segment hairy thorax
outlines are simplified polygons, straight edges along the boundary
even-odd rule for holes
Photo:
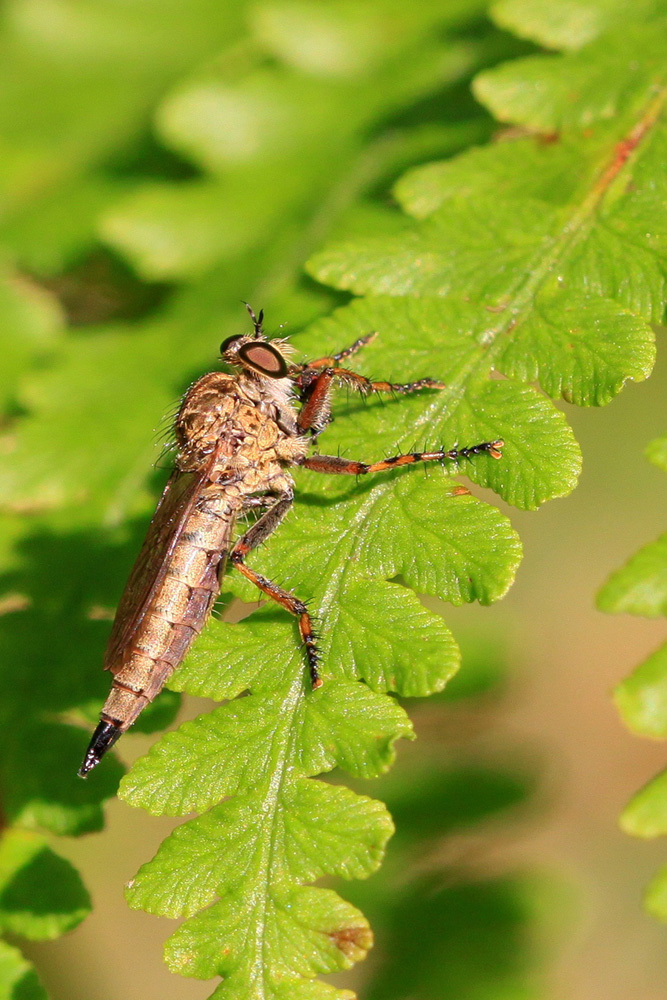
[[[175,427],[179,452],[176,465],[183,471],[197,471],[216,452],[215,465],[211,472],[211,479],[228,482],[231,492],[241,496],[266,490],[282,492],[292,479],[284,474],[284,467],[294,464],[307,452],[308,441],[298,432],[290,379],[271,380],[254,378],[251,374],[235,377],[215,371],[202,377],[190,387],[180,408]]]

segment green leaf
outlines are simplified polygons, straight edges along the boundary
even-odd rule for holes
[[[174,812],[204,807],[230,791],[238,794],[176,831],[128,888],[130,904],[166,914],[191,913],[219,898],[212,908],[189,920],[169,941],[167,951],[169,966],[185,974],[226,976],[222,995],[278,996],[276,983],[287,976],[297,984],[300,977],[347,967],[363,956],[371,941],[368,925],[358,912],[329,891],[298,888],[298,881],[334,873],[352,877],[367,875],[376,867],[393,826],[383,806],[345,790],[310,781],[304,776],[339,765],[359,774],[375,774],[390,763],[394,739],[409,731],[404,713],[387,698],[364,690],[363,685],[332,681],[304,700],[301,659],[293,653],[290,664],[292,678],[279,697],[250,696],[232,703],[164,738],[124,781],[123,796],[146,803],[146,787],[152,787],[151,806]],[[178,762],[174,775],[183,778],[166,789],[155,779]],[[252,739],[242,742],[248,720],[260,735],[259,750]],[[205,864],[207,878],[189,878]],[[202,749],[213,767],[202,763]],[[195,777],[193,766],[198,760],[201,770]]]
[[[101,220],[101,236],[129,259],[147,279],[186,278],[201,275],[218,262],[254,249],[261,253],[307,210],[320,212],[329,197],[338,200],[330,169],[334,160],[341,176],[349,177],[350,192],[368,181],[370,173],[386,174],[396,157],[404,158],[407,136],[391,134],[370,145],[359,159],[359,144],[380,115],[399,111],[405,104],[428,94],[445,79],[456,79],[475,65],[482,48],[450,40],[446,46],[425,34],[429,19],[446,20],[447,11],[421,2],[414,30],[397,36],[399,53],[385,47],[379,64],[348,80],[315,78],[289,72],[281,65],[266,65],[231,81],[227,71],[208,72],[175,88],[160,108],[157,125],[164,142],[205,169],[210,176],[184,184],[145,184],[109,210]],[[436,140],[442,154],[451,144],[451,130]],[[317,107],[317,114],[303,115],[304,103]],[[414,13],[393,12],[395,16],[415,21]],[[289,20],[289,12],[281,10],[281,21]],[[261,8],[256,10],[259,22],[263,20]]]
[[[363,295],[394,295],[409,310],[414,296],[449,296],[444,311],[448,342],[459,355],[465,353],[471,382],[487,376],[492,365],[511,377],[532,381],[537,377],[546,392],[586,406],[607,403],[628,379],[640,380],[649,374],[654,356],[649,320],[659,318],[665,294],[658,235],[641,227],[650,202],[660,218],[662,209],[647,186],[606,197],[607,188],[618,170],[629,171],[614,162],[614,138],[597,136],[567,140],[553,148],[525,139],[464,154],[445,164],[411,172],[396,190],[407,209],[427,218],[404,235],[335,245],[314,256],[309,270],[321,280]],[[663,156],[664,130],[653,125],[631,170],[637,179]],[[631,262],[632,279],[622,278],[615,265],[618,253]],[[606,145],[609,168],[599,166]]]
[[[535,775],[497,765],[510,749],[495,741],[487,765],[480,758],[476,727],[457,724],[457,709],[441,702],[414,706],[420,741],[377,783],[375,791],[386,801],[398,827],[380,877],[350,885],[351,901],[369,916],[383,960],[375,963],[364,986],[364,996],[401,999],[415,989],[427,1000],[438,1000],[447,995],[485,999],[502,995],[540,998],[541,992],[535,976],[544,965],[543,941],[557,944],[565,902],[544,877],[470,878],[459,860],[452,861],[451,846],[461,844],[466,857],[470,843],[494,851],[494,844],[505,842],[535,786]]]
[[[664,11],[661,0],[576,0],[562,0],[556,5],[547,0],[498,0],[491,8],[491,16],[498,25],[522,37],[531,39],[544,46],[557,49],[579,49],[612,27],[627,25],[634,20],[639,21]]]
[[[324,687],[321,695],[304,717],[303,737],[299,753],[299,762],[306,772],[317,773],[329,770],[336,766],[356,777],[371,778],[384,772],[393,764],[395,757],[394,744],[398,738],[413,738],[411,723],[400,706],[393,699],[371,692],[362,684],[331,682]]]
[[[0,414],[4,413],[9,405],[16,402],[17,388],[26,370],[46,357],[57,343],[63,324],[63,318],[57,303],[48,293],[27,281],[9,273],[3,269],[0,273],[0,325],[3,337],[3,360],[0,375]]]
[[[645,896],[645,903],[647,911],[658,919],[663,921],[667,921],[667,867],[663,867],[654,878],[647,888]]]
[[[314,77],[354,78],[370,71],[387,60],[387,56],[420,39],[436,23],[441,29],[449,21],[456,22],[463,14],[484,8],[481,4],[432,2],[427,4],[420,0],[410,5],[398,2],[359,6],[339,0],[323,5],[313,0],[265,0],[252,8],[252,21],[255,32],[262,45],[284,63]]]
[[[294,72],[288,64],[297,58],[245,66],[246,73],[230,82],[229,73],[219,67],[209,68],[174,89],[160,107],[157,125],[166,142],[214,174],[243,164],[246,168],[270,162],[284,168],[273,176],[281,191],[286,183],[293,189],[293,181],[282,173],[288,165],[296,165],[296,150],[308,148],[308,157],[298,165],[296,177],[320,172],[335,147],[345,150],[351,137],[380,114],[389,114],[429,94],[449,79],[458,79],[471,69],[478,54],[475,44],[463,46],[452,36],[444,46],[438,35],[445,35],[451,21],[471,19],[480,10],[479,2],[448,3],[418,0],[409,7],[389,0],[382,0],[373,12],[356,14],[374,34],[371,51],[359,52],[361,37],[350,24],[350,5],[345,12],[346,36],[338,50],[347,50],[347,66],[338,59],[339,73],[321,73],[323,65],[317,62]],[[278,49],[275,12],[265,3],[255,9],[254,25],[259,41]],[[298,3],[296,10],[330,22],[334,4],[323,17],[320,4]],[[295,7],[282,2],[280,13],[282,39]],[[392,36],[392,45],[378,45],[377,22]],[[317,109],[317,114],[303,115],[305,105]]]
[[[616,687],[614,695],[618,709],[629,728],[641,735],[656,738],[667,738],[667,644],[654,653],[627,678]]]
[[[624,567],[614,573],[600,591],[598,597],[598,605],[600,610],[612,613],[627,613],[652,617],[667,615],[667,532],[654,542],[644,547],[635,554]]]
[[[248,185],[247,177],[240,173],[222,183],[200,180],[177,184],[155,183],[142,185],[100,217],[100,234],[105,241],[124,254],[144,278],[152,281],[191,278],[204,272],[217,260],[257,247],[269,227],[275,225],[283,207],[276,199],[274,190],[262,185]]]
[[[373,328],[380,330],[377,342],[368,349],[368,371],[378,370],[377,356],[391,354],[392,378],[401,380],[407,377],[409,359],[404,356],[406,342],[415,342],[409,361],[414,376],[433,375],[445,381],[445,388],[427,397],[429,406],[417,408],[416,401],[406,401],[394,418],[395,405],[386,403],[382,416],[371,429],[377,450],[371,458],[413,447],[447,447],[500,438],[505,441],[502,462],[485,457],[466,463],[461,470],[477,483],[493,488],[507,501],[529,510],[574,488],[580,464],[579,449],[563,416],[533,387],[521,385],[511,380],[488,380],[488,346],[484,341],[488,319],[470,306],[427,297],[423,299],[381,297],[358,300],[312,328],[319,343],[325,330],[329,343],[350,341]],[[449,531],[443,519],[447,512],[460,511],[453,523],[474,522],[475,501],[467,505],[461,496],[451,497],[447,506],[441,506],[433,485],[424,488],[424,496],[433,500],[419,515],[416,503],[409,506],[431,538],[433,531],[422,522],[433,517],[439,526],[439,547]],[[345,429],[338,422],[329,431],[327,449],[349,449],[367,422],[358,418]],[[491,512],[479,514],[473,545],[483,560],[485,551],[496,545]],[[476,593],[484,603],[502,594],[504,587],[492,586],[492,596]],[[460,602],[448,588],[439,595]],[[481,517],[489,518],[484,528]],[[421,582],[413,584],[428,590]],[[484,542],[485,529],[490,538]]]
[[[140,6],[109,6],[102,0],[93,0],[83,6],[27,4],[4,19],[0,33],[0,131],[2,135],[0,181],[3,191],[3,207],[19,207],[36,192],[40,195],[123,148],[144,126],[152,105],[170,81],[241,34],[241,10],[236,3],[213,0],[195,0],[186,7],[170,2],[168,11],[154,0],[148,0]]]
[[[74,836],[103,828],[103,802],[113,795],[123,768],[113,759],[98,783],[83,782],[76,776],[76,768],[85,746],[82,730],[78,727],[35,720],[18,731],[6,734],[3,759],[0,768],[4,793],[4,808],[12,821],[31,828],[43,827],[56,834]]]
[[[11,829],[5,831],[0,840],[0,930],[35,940],[50,940],[74,928],[87,916],[90,909],[90,899],[77,873],[70,863],[53,852],[42,837],[27,831]]]
[[[536,382],[547,395],[583,405],[608,404],[628,380],[646,379],[655,360],[651,323],[663,321],[665,294],[665,190],[656,197],[666,145],[664,25],[619,21],[623,26],[569,56],[535,55],[480,73],[473,90],[498,119],[548,135],[515,139],[410,171],[394,188],[400,204],[417,219],[412,226],[368,237],[353,233],[315,253],[308,263],[309,274],[321,282],[365,298],[342,311],[346,330],[371,331],[417,346],[419,333],[440,363],[438,374],[447,386],[436,398],[425,421],[456,441],[469,440],[471,415],[483,424],[482,437],[503,437],[503,462],[476,464],[471,477],[516,505],[530,508],[572,489],[577,472],[577,454],[558,415],[531,384]],[[554,28],[560,11],[552,11],[546,30],[570,36],[572,48],[597,34],[595,25],[577,21],[571,4],[559,14],[570,23]],[[658,612],[660,585],[644,573],[642,585],[652,590]],[[402,967],[413,969],[416,960],[403,958]],[[535,20],[545,13],[538,3]],[[525,35],[532,32],[529,12]]]
[[[0,939],[0,1000],[48,1000],[47,995],[32,965],[21,954],[19,950]]]
[[[22,268],[41,277],[59,274],[91,251],[96,241],[96,231],[100,212],[120,197],[128,183],[98,172],[72,179],[53,190],[48,188],[44,196],[22,205],[0,224],[0,243],[9,248],[13,258]]]
[[[247,768],[235,735],[244,733],[244,722],[259,708],[260,725],[268,745],[264,760],[258,759],[249,739],[247,745],[253,768],[242,785],[242,792],[175,831],[127,889],[130,904],[168,915],[191,914],[219,897],[220,901],[184,925],[167,943],[169,967],[186,975],[224,975],[223,996],[279,996],[279,982],[286,977],[299,989],[299,977],[342,968],[361,958],[372,941],[367,923],[359,913],[328,890],[298,888],[297,881],[332,873],[361,878],[375,869],[393,825],[383,806],[346,790],[308,781],[303,775],[340,763],[360,773],[373,773],[391,753],[391,745],[407,723],[396,705],[393,726],[388,725],[389,713],[371,715],[368,710],[375,701],[381,712],[387,696],[364,694],[359,705],[368,735],[362,741],[353,711],[344,711],[363,689],[349,683],[342,704],[334,682],[304,701],[300,663],[293,657],[294,679],[273,705],[255,706],[256,695],[233,703],[165,738],[139,766],[138,780],[129,775],[122,793],[133,800],[133,783],[143,796],[142,773],[163,774],[164,754],[175,755],[187,789],[189,761],[202,756],[192,751],[198,742],[208,750],[223,781],[229,765],[238,776]],[[206,773],[201,784],[214,802],[235,786],[234,772],[227,786],[206,787]],[[295,758],[295,738],[303,729],[300,756]],[[195,801],[181,801],[179,812],[191,808]],[[206,866],[207,878],[190,878]],[[154,795],[166,795],[154,784]],[[271,877],[266,876],[269,857]]]
[[[647,447],[645,453],[647,458],[654,464],[667,473],[667,435],[653,440]]]
[[[645,787],[635,794],[623,811],[620,820],[621,826],[626,833],[645,838],[651,838],[667,835],[667,771],[660,774],[650,781]]]
[[[530,56],[481,73],[474,82],[474,94],[500,121],[517,123],[536,131],[549,132],[563,128],[586,128],[595,123],[634,112],[641,119],[647,97],[659,89],[665,78],[664,36],[667,23],[663,20],[648,24],[640,20],[638,24],[626,23],[617,31],[607,33],[581,51],[563,56]],[[657,103],[663,105],[660,96]]]
[[[170,965],[199,976],[212,967],[207,959],[181,960],[191,935],[199,940],[204,955],[208,936],[215,956],[221,951],[212,922],[225,913],[225,941],[230,941],[230,923],[249,935],[247,912],[238,912],[227,898],[255,898],[270,915],[263,920],[262,940],[270,942],[274,924],[287,930],[279,906],[274,914],[275,894],[285,882],[294,893],[294,880],[328,872],[361,874],[373,869],[388,831],[388,817],[377,827],[377,806],[346,797],[355,806],[354,843],[349,848],[336,837],[331,792],[327,792],[329,822],[323,832],[311,831],[314,855],[321,859],[321,870],[290,841],[290,831],[301,827],[299,800],[292,790],[307,775],[338,766],[368,777],[389,765],[394,739],[408,731],[402,713],[390,700],[348,680],[327,680],[322,689],[303,697],[301,656],[289,643],[289,630],[278,636],[274,610],[266,610],[245,623],[213,626],[173,680],[179,686],[208,696],[229,697],[249,687],[255,692],[169,734],[126,776],[121,795],[156,812],[184,812],[206,808],[228,794],[236,796],[180,829],[139,875],[128,892],[131,903],[165,914],[191,913],[219,897],[223,901],[176,933],[168,950]],[[379,687],[415,684],[418,692],[441,687],[457,661],[450,634],[416,604],[410,623],[411,647],[420,642],[419,664],[433,660],[430,675],[417,672],[411,680],[410,658],[401,652],[406,629],[389,625],[403,599],[402,588],[380,581],[400,572],[407,581],[456,600],[493,599],[504,592],[520,553],[516,538],[505,519],[458,488],[448,491],[434,478],[425,482],[399,474],[343,505],[320,508],[309,500],[291,521],[292,535],[274,564],[270,546],[256,555],[263,573],[290,572],[290,584],[306,596],[312,589],[310,566],[327,550],[327,563],[321,567],[314,595],[326,626],[322,636],[328,671],[343,678],[360,674],[370,681],[366,663],[393,666],[394,675],[373,677]],[[214,967],[225,976],[230,996],[238,978],[249,990],[250,960],[230,945],[235,964]],[[428,549],[413,545],[414,534],[404,527],[405,512],[417,507],[419,494],[424,529],[429,526]],[[442,576],[433,575],[434,558],[441,546],[451,568]],[[345,946],[333,965],[303,966],[303,975],[348,963]],[[270,949],[263,988],[271,996],[274,957]],[[191,876],[204,865],[210,874],[193,890]],[[213,845],[225,842],[219,867],[212,865]],[[314,501],[322,489],[313,474],[308,477]],[[322,896],[307,896],[317,913]],[[219,641],[217,657],[210,657],[210,643]],[[271,856],[271,877],[267,884],[265,863]],[[336,930],[336,916],[320,918]],[[291,957],[301,970],[301,950]],[[462,541],[453,549],[447,539],[458,537]],[[382,627],[380,642],[368,638]],[[271,622],[276,633],[262,637]],[[457,531],[458,517],[467,528]],[[222,658],[224,670],[213,669]]]
[[[455,157],[418,166],[407,171],[394,185],[394,193],[405,212],[416,219],[425,219],[442,207],[448,207],[452,212],[460,202],[465,207],[472,207],[480,197],[486,202],[495,193],[498,213],[498,195],[502,193],[502,201],[516,202],[519,196],[530,199],[529,203],[546,202],[551,209],[576,193],[578,178],[570,171],[573,154],[570,141],[566,136],[557,144],[535,142],[533,138],[525,137],[492,145],[473,146]],[[479,250],[490,257],[496,250],[493,243],[483,241],[480,235],[478,242]]]
[[[379,969],[366,993],[368,1000],[399,1000],[411,994],[425,1000],[440,1000],[444,997],[491,998],[538,1000],[544,993],[535,983],[530,967],[537,964],[536,958],[526,954],[526,929],[534,926],[537,913],[542,909],[547,886],[524,876],[506,876],[485,881],[457,881],[451,885],[451,873],[424,876],[402,893],[392,914],[388,960]]]
[[[208,808],[223,797],[245,789],[252,789],[264,780],[276,748],[276,729],[285,701],[285,692],[280,690],[269,695],[252,695],[235,701],[183,725],[174,733],[166,734],[146,756],[138,761],[121,783],[120,795],[128,801],[156,814],[180,815]],[[371,777],[385,770],[393,760],[393,744],[399,736],[411,736],[411,727],[403,710],[394,702],[356,683],[331,681],[299,706],[295,721],[303,730],[303,739],[298,751],[298,767],[300,773],[313,775],[340,766],[354,774]],[[298,669],[298,660],[293,651],[286,665]],[[168,785],[160,777],[166,770],[173,775]]]
[[[83,716],[96,719],[107,682],[100,667],[109,623],[103,619],[112,606],[127,570],[128,549],[99,528],[89,531],[74,529],[70,514],[0,516],[0,549],[3,568],[1,593],[4,604],[0,625],[0,784],[2,788],[2,809],[6,822],[29,828],[45,827],[55,834],[73,836],[103,827],[103,802],[115,793],[122,768],[113,759],[96,782],[81,782],[75,773],[89,736],[70,722]],[[169,705],[158,706],[164,719]]]
[[[213,902],[218,897],[243,885],[245,891],[257,894],[260,873],[253,873],[254,861],[267,834],[262,822],[266,794],[263,780],[260,789],[225,801],[200,817],[181,826],[163,843],[154,859],[140,870],[127,891],[129,904],[163,916],[189,916]],[[312,881],[324,875],[338,875],[348,879],[366,877],[379,866],[386,842],[393,831],[391,819],[382,804],[343,788],[303,779],[290,783],[283,794],[276,814],[272,863],[286,879],[288,875],[301,881]],[[236,879],[230,880],[230,869],[236,869]]]
[[[168,388],[159,382],[158,371],[162,354],[157,345],[166,341],[151,330],[132,338],[128,330],[107,330],[102,334],[66,343],[54,367],[24,380],[20,402],[31,411],[39,413],[39,418],[23,421],[10,441],[15,462],[6,462],[0,481],[0,490],[19,508],[30,498],[38,497],[41,509],[61,507],[83,497],[88,503],[80,513],[95,516],[96,504],[105,502],[107,510],[114,505],[113,486],[121,496],[125,489],[136,490],[157,452],[152,430],[173,400]],[[97,463],[91,461],[93,449],[99,450],[100,441],[109,433],[127,441],[127,448],[108,449],[107,459]],[[135,439],[136,421],[141,413],[147,429],[143,438]],[[141,374],[153,365],[155,378],[149,385]],[[44,427],[50,419],[52,431],[45,439]],[[133,363],[129,365],[127,352],[131,341]],[[80,386],[77,395],[71,393],[72,383]],[[64,447],[67,441],[77,441],[76,447]],[[29,459],[36,454],[42,455],[39,463]]]
[[[345,903],[330,890],[306,888],[277,892],[260,907],[254,906],[252,898],[242,893],[228,896],[200,915],[185,923],[166,944],[166,960],[172,971],[203,978],[221,974],[225,982],[211,995],[226,998],[281,998],[293,995],[299,996],[304,987],[297,976],[311,977],[348,968],[363,957],[372,943],[372,936],[366,920],[355,908]],[[264,962],[253,967],[249,962],[246,943],[259,933],[266,939]],[[314,983],[309,993],[313,998],[330,996],[325,987],[314,989]]]
[[[289,571],[304,578],[300,583],[308,592],[322,593],[321,612],[325,617],[330,599],[328,592],[335,561],[345,566],[343,583],[400,576],[415,589],[438,596],[457,605],[475,600],[487,604],[502,597],[508,588],[521,557],[520,543],[508,519],[455,484],[437,468],[426,478],[413,470],[392,473],[354,490],[357,498],[328,509],[316,503],[317,494],[323,490],[322,477],[302,476],[305,504],[292,520],[289,547],[279,558],[267,550],[261,554],[269,571],[280,572],[277,560],[287,558]],[[304,562],[314,563],[328,538],[332,562],[322,565],[318,582],[307,584]],[[376,603],[390,604],[396,591],[389,587],[377,589]],[[481,467],[500,465],[491,459]]]
[[[413,593],[404,587],[394,584],[357,580],[341,589],[336,633],[329,650],[330,662],[366,662],[359,673],[374,691],[398,691],[405,697],[425,696],[443,688],[460,666],[460,653],[453,636],[440,617],[427,612]]]

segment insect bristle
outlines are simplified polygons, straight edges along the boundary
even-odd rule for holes
[[[172,468],[174,464],[174,456],[178,450],[177,442],[174,440],[163,442],[158,455],[156,459],[153,463],[153,468],[158,469],[163,469]]]
[[[271,339],[271,343],[288,362],[298,353],[296,348],[291,344],[288,337],[280,337]]]

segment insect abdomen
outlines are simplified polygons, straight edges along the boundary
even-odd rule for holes
[[[210,501],[205,510],[194,509],[171,555],[165,574],[142,620],[125,648],[118,651],[114,661],[106,663],[114,676],[112,688],[102,710],[100,723],[93,737],[80,773],[84,775],[95,766],[119,736],[133,724],[141,712],[160,692],[170,675],[183,660],[193,640],[203,628],[219,590],[219,570],[226,560],[235,514],[220,501]]]
[[[172,672],[183,660],[192,641],[204,626],[219,590],[218,574],[220,565],[226,559],[233,519],[229,510],[215,510],[213,503],[204,510],[194,509],[171,556],[165,576],[132,642],[132,646],[117,666],[109,666],[114,674],[114,685],[102,713],[120,723],[123,732],[136,720],[142,708],[157,695]]]

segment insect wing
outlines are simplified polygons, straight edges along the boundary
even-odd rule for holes
[[[147,532],[146,537],[129,578],[119,604],[105,655],[104,667],[114,672],[121,667],[126,649],[130,646],[158,591],[166,574],[170,559],[201,491],[208,478],[217,456],[215,451],[204,467],[195,473],[175,470],[168,481]]]

